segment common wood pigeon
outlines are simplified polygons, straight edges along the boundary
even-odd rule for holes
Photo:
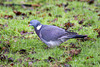
[[[40,22],[36,20],[32,20],[32,22],[31,20],[29,26],[33,26],[35,30],[36,33],[41,40],[42,41],[49,47],[59,46],[60,44],[68,40],[68,39],[75,38],[83,38],[88,36],[84,35],[78,35],[77,33],[66,31],[63,29],[56,26],[48,25],[42,25]]]

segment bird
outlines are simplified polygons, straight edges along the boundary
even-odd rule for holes
[[[58,46],[64,42],[70,39],[75,38],[83,38],[88,36],[86,35],[78,35],[78,34],[74,32],[66,31],[66,30],[53,25],[45,25],[41,24],[38,20],[31,20],[28,26],[33,26],[36,33],[40,39],[42,41],[49,47],[53,47]]]

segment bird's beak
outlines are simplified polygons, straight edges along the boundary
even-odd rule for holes
[[[28,27],[30,26],[29,24]]]
[[[28,27],[32,25],[30,24],[29,24]]]

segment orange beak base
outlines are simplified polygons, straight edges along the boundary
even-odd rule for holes
[[[28,27],[30,26],[29,24]]]

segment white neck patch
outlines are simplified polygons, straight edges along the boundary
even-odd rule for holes
[[[38,30],[40,30],[42,26],[43,25],[39,25],[35,28]]]

